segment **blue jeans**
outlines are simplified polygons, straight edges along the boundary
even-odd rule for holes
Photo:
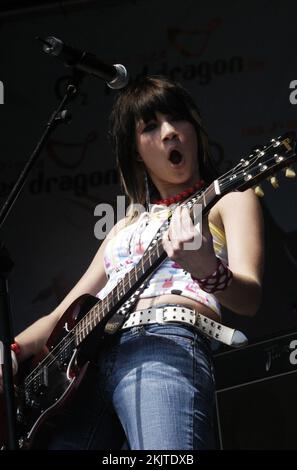
[[[59,430],[50,441],[49,449],[98,449],[103,450],[121,449],[126,438],[130,449],[135,450],[188,450],[213,448],[214,378],[210,347],[207,340],[191,326],[172,324],[163,325],[153,324],[129,328],[118,333],[105,345],[101,353],[99,360],[82,383],[67,415],[61,419]]]

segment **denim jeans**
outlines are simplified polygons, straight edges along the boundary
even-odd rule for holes
[[[191,326],[172,324],[153,324],[129,328],[118,333],[104,346],[97,364],[92,368],[80,386],[68,412],[60,421],[58,430],[49,443],[49,449],[94,449],[103,450],[121,449],[126,439],[130,450],[188,450],[213,448],[214,378],[210,347],[207,340]]]

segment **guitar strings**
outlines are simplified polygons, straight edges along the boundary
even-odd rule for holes
[[[91,325],[92,319],[88,318],[95,309],[98,309],[94,316],[99,318],[99,321],[105,318],[103,314],[107,303],[110,310],[110,301],[106,301],[112,292],[112,290],[106,297],[93,306],[75,326],[63,338],[41,361],[28,375],[24,381],[25,387],[30,385],[42,372],[42,368],[50,366],[57,361],[59,355],[63,353],[77,338],[75,330],[82,326],[79,332],[79,335],[85,333]],[[150,262],[151,255],[146,250],[139,263],[123,276],[123,278],[118,282],[122,284],[122,288],[124,289],[131,284],[131,280],[127,282],[125,278],[129,277],[133,270],[137,273],[143,270],[139,264],[144,264],[148,261]],[[224,189],[234,183],[232,182],[228,181],[228,175],[233,174],[233,176],[237,168],[243,167],[239,162],[236,166],[217,179],[220,183],[220,187]],[[203,193],[198,195],[198,199],[206,196],[213,190],[213,184],[211,184]],[[239,170],[237,176],[240,177],[248,170],[251,165],[250,163],[246,168]],[[253,164],[263,156],[259,154],[257,155],[253,155],[251,160]],[[162,249],[162,240],[158,238],[156,245],[159,244],[158,248]],[[266,154],[271,147],[276,147],[272,144],[264,150]],[[196,196],[194,195],[190,200]],[[102,311],[98,310],[99,307]],[[269,159],[273,160],[274,158]],[[185,205],[186,203],[181,204]]]
[[[100,304],[100,301],[96,304],[92,308],[55,347],[50,352],[26,378],[26,386],[29,386],[32,381],[39,377],[37,376],[43,373],[42,371],[38,372],[38,369],[41,369],[46,366],[49,367],[57,361],[58,355],[62,354],[68,346],[75,341],[76,337],[75,332],[79,326],[84,325],[80,328],[79,334],[84,334],[88,329],[91,324],[88,318],[93,311],[100,306],[102,311],[97,311],[96,316],[100,318],[102,313],[103,313],[106,305],[106,300],[110,294],[108,294],[105,299],[102,299],[103,304]],[[122,279],[122,288],[124,288],[128,285],[125,282],[125,277],[129,276],[133,268],[136,272],[140,271],[138,264],[130,270]],[[149,260],[150,255],[146,258],[144,253],[141,263],[144,264]],[[234,171],[240,164],[231,171],[231,169],[227,174],[234,173]],[[210,189],[208,187],[203,194],[204,197]],[[217,180],[226,179],[226,173],[223,177],[218,178]],[[160,245],[160,239],[156,242]],[[221,187],[227,186],[222,183]],[[240,173],[245,173],[242,169]],[[256,159],[260,158],[258,155]],[[82,324],[84,321],[85,325]]]
[[[49,367],[54,363],[55,363],[58,357],[70,344],[74,342],[76,338],[75,333],[79,326],[83,325],[83,321],[85,324],[80,330],[79,334],[85,333],[90,325],[90,321],[88,318],[93,311],[100,306],[104,308],[97,312],[96,316],[100,317],[104,310],[106,305],[106,299],[110,296],[110,292],[105,299],[102,299],[102,304],[100,304],[100,301],[96,304],[92,308],[54,348],[50,352],[36,367],[26,378],[26,385],[29,386],[31,382],[37,378],[39,374],[42,374],[42,371],[38,372],[38,369],[41,369],[46,366]],[[140,266],[136,265],[122,278],[122,282],[123,288],[127,287],[127,283],[125,281],[125,277],[129,276],[134,269],[138,273],[140,270]],[[238,165],[218,179],[219,181],[226,179],[226,175],[233,173],[236,168],[241,166],[240,162]],[[142,259],[140,262],[145,263],[149,260],[150,255],[144,260],[145,256],[145,252]],[[210,187],[205,190],[202,196],[206,196],[210,189],[213,189]],[[227,187],[229,182],[227,184],[221,183],[221,187]],[[238,173],[243,173],[247,170],[242,170]],[[256,160],[260,158],[260,156],[256,156]],[[160,239],[156,242],[160,245]],[[131,284],[128,282],[129,286]],[[103,316],[101,319],[105,317]]]

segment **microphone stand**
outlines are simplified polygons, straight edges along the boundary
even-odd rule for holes
[[[4,412],[6,420],[7,436],[5,448],[12,450],[20,449],[23,443],[19,441],[16,430],[17,424],[17,417],[10,346],[13,341],[12,329],[10,319],[10,306],[8,288],[8,276],[13,266],[13,264],[7,251],[0,241],[0,367],[2,367],[3,377],[4,407]],[[81,71],[73,70],[73,76],[68,85],[66,91],[57,108],[52,114],[40,139],[20,174],[6,201],[0,211],[0,229],[2,228],[5,220],[11,210],[24,186],[30,172],[42,152],[49,138],[52,133],[60,123],[70,122],[71,116],[69,112],[64,108],[74,97],[78,95],[79,86],[85,74]]]

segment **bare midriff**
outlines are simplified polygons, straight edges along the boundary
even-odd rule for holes
[[[159,305],[170,304],[176,304],[184,306],[193,309],[198,312],[205,316],[209,317],[211,319],[216,321],[220,321],[219,315],[211,309],[205,305],[192,299],[179,295],[170,294],[168,295],[163,295],[154,297],[146,298],[139,299],[134,310],[140,310],[149,308],[153,306],[155,307]]]

